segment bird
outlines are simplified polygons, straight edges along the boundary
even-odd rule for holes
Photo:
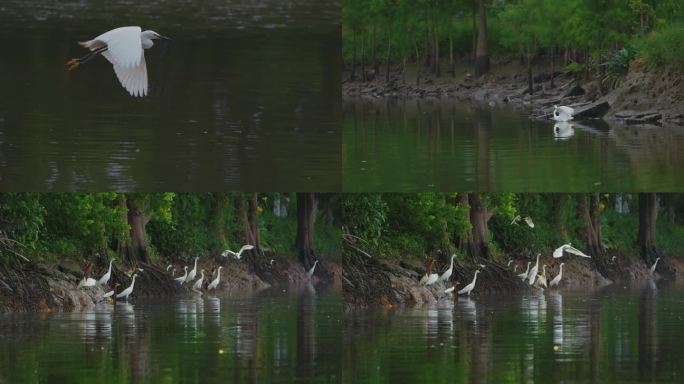
[[[448,281],[452,274],[453,270],[453,263],[454,259],[456,256],[456,254],[453,254],[451,258],[451,261],[450,266],[439,278],[440,281]]]
[[[424,275],[419,282],[419,285],[426,285],[426,284],[431,273],[434,261],[434,260],[431,259],[427,261],[425,265],[426,271]]]
[[[118,294],[116,296],[117,300],[119,298],[124,298],[127,302],[128,297],[133,291],[134,286],[136,277],[137,277],[137,273],[133,275],[131,285],[127,288]]]
[[[538,275],[537,278],[536,285],[546,288],[547,286],[548,288],[546,274],[545,270],[546,266],[545,263],[542,267],[542,274]]]
[[[534,267],[529,271],[528,280],[529,285],[533,284],[537,276],[537,273],[539,269],[539,260],[540,254],[538,254],[536,259],[536,263]]]
[[[196,257],[195,260],[194,267],[188,274],[186,280],[186,282],[192,282],[196,276],[197,269],[197,265],[198,257]]]
[[[562,277],[562,275],[564,263],[561,263],[559,268],[559,272],[557,276],[554,277],[549,284],[549,288],[550,287],[558,286]]]
[[[448,294],[452,294],[458,285],[460,285],[460,282],[457,281],[453,281],[452,286],[449,288],[445,289],[444,293]]]
[[[439,275],[435,273],[429,275],[425,285],[431,285],[438,281],[439,277]]]
[[[226,257],[229,255],[233,255],[236,259],[240,260],[241,258],[241,254],[246,250],[251,250],[255,247],[252,245],[246,244],[248,245],[243,245],[237,253],[230,250],[225,250],[222,254],[222,256]]]
[[[553,118],[554,120],[559,121],[564,121],[562,122],[568,121],[573,119],[573,114],[574,116],[575,111],[573,108],[565,106],[560,106],[554,105]]]
[[[527,278],[530,267],[531,262],[528,262],[527,264],[527,268],[526,268],[525,272],[518,274],[518,277],[522,279],[520,280],[524,280],[523,281]]]
[[[471,291],[474,289],[478,273],[480,273],[480,271],[478,270],[476,270],[472,282],[466,286],[462,289],[458,291],[459,296],[460,295],[462,294],[466,294],[470,295]]]
[[[560,121],[555,123],[553,128],[554,132],[554,138],[558,140],[566,140],[574,136],[574,131],[573,124],[564,121]]]
[[[510,266],[514,261],[513,259],[510,259],[507,264],[508,269]]]
[[[177,278],[175,278],[175,281],[179,282],[181,285],[186,282],[188,273],[188,267],[186,266],[184,266],[185,273],[184,275]]]
[[[208,289],[209,290],[216,289],[220,281],[220,277],[222,266],[219,266],[217,271],[217,275],[215,279],[209,284]]]
[[[201,290],[204,278],[204,269],[201,269],[201,277],[197,280],[193,286],[193,289],[197,290]]]
[[[89,287],[97,285],[97,280],[96,280],[92,278],[88,277],[83,276],[85,277],[79,282],[79,288],[84,287]]]
[[[657,257],[653,265],[651,266],[650,271],[650,275],[654,275],[658,261],[660,260],[660,257]]]
[[[611,261],[611,263],[614,263],[616,260],[616,256],[612,256]]]
[[[114,260],[115,259],[111,259],[109,264],[109,268],[108,271],[96,282],[100,285],[106,285],[108,282],[111,276],[112,264]]]
[[[121,284],[117,283],[116,283],[114,288],[112,290],[105,293],[102,296],[103,299],[108,298],[114,295],[115,292],[117,287]]]
[[[514,271],[512,272],[517,273],[517,268],[518,268],[517,264],[514,264]]]
[[[153,40],[163,39],[171,40],[151,30],[142,31],[139,26],[128,26],[114,29],[100,35],[91,40],[78,43],[92,52],[80,58],[75,58],[67,61],[68,71],[73,70],[91,60],[100,53],[113,65],[114,71],[119,81],[131,96],[138,97],[146,96],[148,91],[148,81],[144,50],[151,48],[154,44]]]
[[[569,244],[565,244],[554,250],[553,255],[554,258],[559,258],[563,256],[563,252],[565,252],[587,258],[591,258],[591,256],[587,255],[575,248],[571,246],[571,243],[567,243]]]
[[[307,276],[310,280],[311,279],[314,273],[315,268],[318,262],[318,260],[316,260],[313,265],[307,272]]]
[[[169,264],[166,268],[166,272],[168,272],[173,266],[173,264]]]
[[[523,220],[530,228],[534,228],[534,223],[531,217],[527,216],[524,216],[518,215],[514,217],[510,224],[516,224],[521,220]]]

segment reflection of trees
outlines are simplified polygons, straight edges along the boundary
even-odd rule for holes
[[[654,381],[656,374],[656,365],[658,357],[657,351],[656,308],[656,291],[649,286],[642,289],[639,299],[638,340],[638,361],[640,381]]]
[[[298,298],[297,319],[297,376],[301,378],[306,378],[310,379],[315,377],[315,371],[317,350],[315,309],[315,291],[312,289],[304,289]]]

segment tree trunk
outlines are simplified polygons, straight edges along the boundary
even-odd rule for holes
[[[476,259],[479,258],[490,259],[488,244],[488,231],[487,222],[489,218],[485,207],[477,193],[468,193],[468,201],[470,206],[470,210],[469,214],[472,227],[472,237],[471,256]]]
[[[579,230],[580,236],[585,243],[586,248],[585,252],[592,256],[600,272],[605,273],[605,252],[602,245],[600,222],[600,216],[599,197],[597,192],[590,195],[590,202],[587,201],[588,196],[584,194],[580,194],[576,196],[577,206],[577,212],[579,220],[582,224]]]
[[[477,45],[475,68],[476,76],[480,76],[488,72],[490,68],[490,59],[489,55],[487,37],[486,14],[484,0],[479,0],[479,27]]]
[[[439,40],[439,36],[435,28],[434,34],[434,38],[435,42],[434,41],[435,49],[435,58],[434,56],[435,64],[435,73],[437,77],[440,77],[441,72],[440,63],[440,53],[439,49],[440,47]]]
[[[473,33],[472,47],[469,64],[471,64],[475,61],[477,52],[478,31],[477,28],[477,17],[478,9],[477,5],[473,2],[472,13],[472,35]]]
[[[380,65],[378,60],[377,57],[376,36],[377,28],[377,24],[373,22],[372,39],[372,53],[374,65],[374,74],[378,75]]]
[[[366,81],[365,59],[365,34],[366,33],[362,32],[361,37],[361,81],[364,82]]]
[[[416,86],[420,86],[420,77],[422,69],[420,63],[420,56],[418,47],[417,42],[414,41],[415,48],[416,54],[416,72],[417,70],[416,79]]]
[[[352,58],[351,73],[350,78],[353,82],[356,78],[355,68],[356,64],[356,45],[357,33],[355,29],[353,32],[353,53]]]
[[[126,248],[126,253],[131,263],[140,262],[148,263],[148,256],[146,246],[146,234],[145,227],[150,218],[146,215],[137,207],[133,198],[129,195],[126,200],[126,204],[128,211],[127,217],[130,228],[130,239],[131,241]]]
[[[301,261],[307,271],[312,266],[316,257],[314,247],[314,229],[316,210],[316,201],[315,194],[310,192],[297,193],[297,229],[296,246]]]
[[[638,197],[639,211],[639,219],[638,240],[641,256],[644,261],[649,267],[654,263],[656,258],[659,257],[659,252],[656,247],[656,235],[657,209],[657,198],[656,193],[639,193]]]
[[[534,89],[532,71],[532,67],[531,62],[532,58],[532,54],[528,48],[528,50],[526,59],[527,63],[527,67],[528,87],[528,92],[531,96],[534,92]]]
[[[391,45],[391,34],[392,33],[388,32],[387,52],[386,65],[387,63],[386,68],[385,81],[388,82],[390,81],[390,65]]]
[[[211,206],[212,215],[211,213],[212,219],[213,231],[216,237],[218,245],[222,247],[226,245],[225,230],[225,225],[223,213],[226,208],[226,199],[223,193],[212,193],[212,208]]]
[[[247,197],[240,193],[236,195],[234,199],[235,213],[240,228],[238,234],[238,239],[242,245],[249,244],[254,246],[257,253],[260,249],[258,230],[258,224],[253,224],[254,216],[251,210],[254,208],[252,200],[253,196]]]
[[[555,76],[554,77],[555,69],[555,51],[554,47],[551,47],[550,50],[551,69],[550,78],[550,88],[555,88],[555,82],[554,84]]]
[[[449,40],[449,59],[450,71],[453,79],[454,76],[455,78],[455,66],[453,48],[453,37],[451,32],[450,31]]]

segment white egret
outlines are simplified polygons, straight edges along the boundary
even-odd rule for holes
[[[439,279],[439,275],[435,273],[429,275],[425,285],[431,285],[438,281]]]
[[[181,284],[185,283],[187,279],[188,273],[188,267],[186,266],[184,266],[185,273],[184,275],[174,279],[178,282]]]
[[[540,254],[538,254],[536,259],[536,263],[534,267],[529,271],[528,280],[529,285],[533,284],[537,276],[537,273],[539,269],[539,262]]]
[[[660,259],[660,257],[658,257],[655,261],[653,265],[651,266],[650,271],[650,275],[653,275],[655,272],[657,265],[657,264]]]
[[[84,287],[89,287],[97,285],[97,280],[94,279],[89,277],[85,277],[79,282],[78,286],[79,288]]]
[[[574,131],[573,124],[564,121],[560,121],[555,123],[553,128],[554,132],[554,138],[560,140],[565,140],[570,138],[574,135]]]
[[[148,89],[148,81],[144,50],[151,48],[154,44],[153,40],[160,39],[171,40],[151,30],[142,31],[139,26],[130,26],[113,29],[100,35],[91,40],[78,43],[92,52],[80,58],[71,59],[67,63],[68,69],[72,70],[89,61],[100,53],[112,64],[118,80],[131,96],[141,97],[147,95]]]
[[[611,263],[614,263],[616,260],[616,256],[612,256],[611,261]]]
[[[237,253],[233,251],[229,250],[225,250],[222,254],[222,256],[226,257],[229,255],[233,255],[236,259],[240,260],[241,258],[242,253],[247,250],[251,250],[255,247],[252,245],[246,244],[248,245],[243,245]]]
[[[466,286],[462,289],[458,291],[459,296],[460,295],[462,294],[466,294],[470,295],[471,291],[474,289],[478,273],[480,273],[480,271],[478,270],[476,270],[472,282]]]
[[[514,217],[512,221],[511,222],[511,226],[512,224],[516,224],[521,220],[523,220],[530,228],[534,228],[534,223],[531,217],[527,216],[516,215],[518,216]]]
[[[208,289],[209,290],[216,289],[220,281],[221,269],[224,267],[220,266],[219,266],[217,271],[217,275],[215,279],[209,284]]]
[[[553,118],[554,120],[559,121],[564,121],[562,122],[568,121],[573,119],[573,114],[574,116],[575,111],[573,108],[565,106],[560,106],[554,105]]]
[[[549,288],[550,287],[558,286],[562,277],[564,263],[561,263],[559,268],[559,272],[557,276],[554,277],[549,284]]]
[[[168,272],[173,266],[173,264],[169,264],[166,268],[166,272]]]
[[[111,276],[112,264],[114,260],[115,259],[111,259],[109,265],[109,267],[107,273],[102,276],[98,281],[97,283],[101,285],[106,285],[108,282]]]
[[[131,285],[127,288],[118,294],[117,293],[116,298],[124,298],[127,302],[128,296],[133,292],[136,276],[137,278],[137,273],[133,275]]]
[[[453,263],[454,259],[456,256],[456,254],[453,254],[451,258],[451,261],[450,266],[439,278],[440,281],[448,281],[452,274],[453,270]]]
[[[193,286],[193,289],[197,290],[201,290],[204,278],[204,269],[201,269],[201,277],[197,280]]]
[[[186,280],[186,282],[192,282],[196,276],[197,269],[197,265],[198,257],[196,257],[195,260],[194,264],[194,268],[188,273]]]
[[[507,264],[507,268],[509,268],[511,264],[512,264],[514,260],[512,259],[510,259]]]
[[[565,244],[554,250],[553,255],[554,258],[559,258],[563,256],[563,252],[565,252],[583,257],[587,258],[591,258],[591,256],[587,255],[575,248],[571,246],[571,243],[567,243],[569,244]]]
[[[527,267],[525,271],[526,272],[521,273],[517,275],[522,280],[524,281],[527,277],[529,272],[531,262],[529,262],[527,263]]]
[[[314,273],[314,271],[318,262],[318,260],[316,260],[313,265],[307,272],[307,276],[310,280],[311,279]]]
[[[538,275],[536,284],[540,286],[545,288],[549,286],[547,284],[547,279],[545,270],[546,268],[546,264],[542,265],[542,274]]]
[[[425,265],[426,271],[424,275],[419,282],[419,285],[426,285],[431,273],[434,261],[435,260],[428,260]]]
[[[449,294],[453,293],[457,286],[461,284],[457,281],[455,281],[451,284],[453,285],[449,288],[445,289],[444,293]]]
[[[102,296],[103,299],[108,298],[114,295],[115,292],[117,287],[121,284],[117,283],[116,283],[114,288],[112,290],[105,293]]]

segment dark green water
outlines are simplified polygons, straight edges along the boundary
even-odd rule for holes
[[[554,129],[554,122],[530,121],[526,113],[452,101],[401,100],[349,101],[343,103],[343,191],[425,191],[572,192],[605,191],[684,191],[684,127],[658,127],[654,128],[632,127],[602,123],[574,123]]]
[[[285,190],[332,191],[340,189],[341,92],[340,81],[339,2],[325,0],[203,1],[178,0],[133,2],[95,0],[50,2],[33,0],[4,0],[0,6],[0,187],[5,191],[142,190],[206,191],[211,190]],[[69,58],[83,55],[86,51],[77,44],[115,27],[137,24],[173,38],[172,43],[159,42],[145,53],[149,78],[149,96],[143,99],[131,97],[119,84],[109,63],[100,57],[70,73],[64,65]]]
[[[345,382],[393,383],[402,382],[453,383],[620,383],[655,382],[681,383],[684,372],[684,356],[681,346],[684,335],[684,297],[681,291],[645,288],[639,291],[618,290],[592,293],[551,293],[536,295],[462,298],[423,308],[403,308],[387,311],[353,311],[345,315],[343,373]]]
[[[241,299],[222,297],[189,298],[166,302],[120,303],[114,306],[103,305],[91,311],[66,313],[15,315],[0,318],[0,383],[38,382],[73,383],[271,383],[333,383],[340,382],[341,355],[339,348],[341,337],[340,293],[333,291],[316,291],[306,289],[283,294],[280,289],[268,290],[253,297]]]

